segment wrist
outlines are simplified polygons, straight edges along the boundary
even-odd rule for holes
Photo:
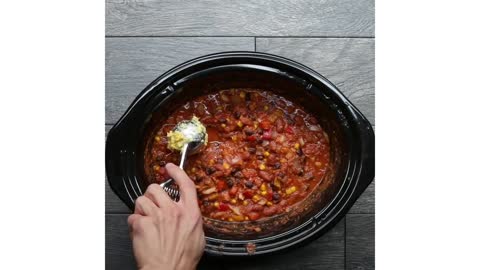
[[[156,264],[154,265],[146,265],[139,268],[139,270],[175,270],[175,267],[171,266],[172,265],[162,264]]]

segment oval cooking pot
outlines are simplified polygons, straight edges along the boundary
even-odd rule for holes
[[[227,52],[200,57],[177,66],[157,78],[139,94],[121,118],[109,132],[106,144],[106,169],[108,181],[113,191],[130,209],[134,209],[135,199],[142,195],[148,185],[144,173],[143,161],[145,148],[154,131],[155,126],[163,121],[176,109],[192,98],[214,91],[232,88],[248,88],[268,90],[285,97],[304,107],[308,112],[314,114],[325,132],[330,137],[331,165],[323,181],[327,183],[316,188],[309,197],[294,207],[293,211],[255,222],[227,222],[204,218],[207,245],[205,251],[208,255],[229,256],[255,256],[282,251],[306,243],[319,237],[343,218],[353,204],[374,178],[374,134],[370,123],[360,112],[334,85],[321,75],[309,68],[291,60],[270,54],[251,52]],[[250,230],[252,223],[262,230],[254,232]]]

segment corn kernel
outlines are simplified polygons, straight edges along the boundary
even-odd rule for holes
[[[239,96],[240,96],[243,100],[246,96],[245,92],[240,92]]]
[[[267,151],[265,151],[264,154],[265,157],[267,157],[271,154]]]
[[[323,164],[321,162],[315,162],[315,166],[319,167]]]
[[[267,204],[267,206],[272,206],[273,204],[273,203],[269,201],[265,204]]]
[[[295,192],[296,192],[297,189],[296,186],[292,186],[288,188],[285,190],[285,192],[288,196],[289,195]]]
[[[261,195],[266,195],[267,193],[267,191],[261,191]]]
[[[241,128],[243,127],[243,123],[241,121],[237,121],[237,126]]]
[[[207,200],[212,201],[217,199],[219,195],[217,194],[219,193],[215,193],[211,194],[208,198],[207,196]]]
[[[296,147],[294,148],[298,150],[300,146],[300,144],[299,143],[295,143],[294,147]]]
[[[155,136],[155,141],[159,142],[161,139],[159,136]]]
[[[281,184],[278,178],[275,178],[274,182],[274,186],[278,188],[279,190],[281,188]]]
[[[262,191],[266,191],[267,189],[265,182],[264,184],[263,182],[260,188]]]
[[[269,108],[269,106],[265,105],[264,108],[264,109],[266,112]]]
[[[249,204],[249,202],[247,201],[243,201],[243,205],[245,205],[245,206]]]
[[[257,195],[254,195],[252,198],[252,199],[254,202],[258,202],[260,199],[261,198]]]
[[[254,123],[254,129],[257,129],[258,127],[258,123],[256,120]]]
[[[263,163],[259,165],[259,169],[261,170],[265,170],[266,168],[266,167]]]
[[[249,220],[248,216],[245,216],[245,220],[248,221]]]
[[[219,202],[214,202],[214,206],[218,208],[219,208]]]
[[[192,173],[196,172],[196,168],[195,167],[191,169]]]
[[[234,217],[233,215],[233,219],[236,221],[243,221],[244,219],[244,217],[239,215],[235,215]]]
[[[227,127],[226,126],[226,124],[222,123],[221,126],[223,128]]]
[[[160,170],[160,166],[158,165],[154,165],[153,168],[154,171],[159,171]]]
[[[231,137],[232,141],[235,141],[233,142],[237,141],[237,136],[235,135]]]
[[[229,201],[233,204],[236,204],[237,202],[237,200],[235,199],[231,199],[231,201]]]
[[[212,159],[210,160],[209,161],[209,165],[213,165],[214,164],[214,160]]]
[[[233,221],[233,218],[229,217],[231,218],[228,218],[228,221],[231,222]]]
[[[283,158],[279,161],[282,163],[286,163],[288,161],[284,158]]]
[[[229,169],[230,167],[230,166],[226,161],[225,163],[224,161],[223,166],[225,169]]]

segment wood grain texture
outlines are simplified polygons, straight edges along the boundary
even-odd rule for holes
[[[294,0],[280,1],[270,0],[264,1],[246,0],[242,1],[220,0],[194,1],[196,0],[180,1],[171,0],[155,1],[106,0],[106,35],[111,36],[374,36],[374,0]]]
[[[237,50],[250,51],[254,51],[254,38],[202,38],[106,38],[106,123],[111,124],[115,123],[125,111],[136,96],[139,93],[151,82],[166,71],[177,65],[193,58],[212,53],[226,51],[233,51]]]
[[[346,217],[346,269],[364,270],[375,269],[375,215],[365,214],[348,214]]]
[[[284,254],[269,256],[253,260],[248,260],[222,261],[204,257],[199,265],[198,269],[286,269],[344,269],[344,252],[345,244],[344,239],[345,223],[342,219],[338,224],[323,236],[308,245]],[[107,214],[105,219],[106,225],[106,269],[124,270],[129,269],[135,269],[135,264],[128,232],[127,219],[128,215],[124,214]]]
[[[367,188],[364,192],[355,203],[349,211],[349,213],[366,214],[374,214],[375,212],[375,179]]]
[[[106,178],[105,179],[105,213],[129,213],[131,212],[129,208],[118,198],[110,187]]]
[[[256,38],[256,47],[257,51],[271,53],[286,57],[299,62],[315,70],[324,76],[338,87],[368,119],[373,126],[375,123],[375,95],[374,84],[375,80],[374,63],[375,59],[374,54],[374,39],[352,38],[354,39],[322,38]]]
[[[137,269],[135,261],[133,256],[131,242],[129,236],[127,221],[128,214],[117,215],[107,214],[105,217],[105,257],[106,269],[112,269],[121,270],[125,269],[133,270]]]

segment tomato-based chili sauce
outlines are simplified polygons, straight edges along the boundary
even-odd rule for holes
[[[283,213],[310,194],[315,187],[321,183],[329,163],[330,153],[329,140],[314,116],[306,112],[303,108],[284,98],[267,91],[250,89],[230,89],[199,97],[188,102],[178,109],[156,129],[145,151],[145,170],[148,181],[159,183],[169,178],[164,167],[167,162],[178,164],[180,154],[167,148],[167,134],[179,121],[191,119],[195,114],[207,128],[208,136],[208,144],[202,152],[188,158],[185,170],[189,176],[196,184],[200,209],[205,217],[227,221],[253,221]]]

